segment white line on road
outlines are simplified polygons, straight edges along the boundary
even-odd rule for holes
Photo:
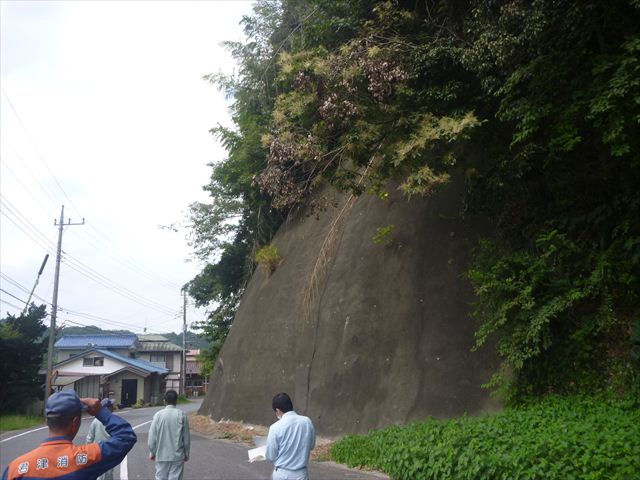
[[[123,480],[128,480],[128,466],[127,457],[126,455],[120,465],[120,479]],[[147,424],[151,423],[151,421],[148,421],[133,427],[132,426],[133,430],[134,430],[138,428]]]
[[[0,440],[0,444],[16,438],[45,429],[49,428],[45,426],[46,427],[41,427],[21,433],[5,439]],[[89,419],[93,420],[96,417],[90,416],[86,416],[82,418],[82,421]],[[127,410],[129,411],[119,412],[118,411],[118,415],[121,415],[126,413],[133,412],[133,410]],[[143,425],[145,424],[140,424]],[[138,427],[133,427],[136,428]]]
[[[46,427],[41,427],[21,433],[5,439],[1,440],[0,439],[0,443],[3,443],[16,438],[32,433],[49,428],[45,426]],[[81,420],[83,421],[87,419],[92,419],[95,417],[83,417]]]
[[[1,440],[0,439],[0,443],[3,443],[16,438],[38,431],[43,430],[49,428],[47,427],[42,427],[21,433],[11,437]]]

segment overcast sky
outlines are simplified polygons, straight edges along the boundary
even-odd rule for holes
[[[45,254],[50,256],[32,299],[38,304],[52,301],[58,228],[53,224],[64,204],[65,220],[86,225],[64,227],[63,258],[60,276],[58,325],[97,325],[106,329],[127,328],[137,333],[178,331],[182,330],[182,300],[180,288],[203,267],[190,259],[191,251],[186,242],[185,215],[189,203],[208,200],[201,187],[209,181],[210,169],[207,164],[225,158],[225,152],[207,130],[220,123],[231,127],[227,104],[221,92],[201,78],[207,73],[232,72],[235,65],[220,41],[244,39],[239,21],[252,10],[250,1],[43,1],[39,2],[0,0],[1,67],[0,140],[0,295],[2,315],[19,313],[33,286]],[[187,309],[187,323],[203,319],[204,310]],[[178,232],[159,227],[176,223]]]

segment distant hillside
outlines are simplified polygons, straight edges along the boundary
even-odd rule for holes
[[[196,348],[200,349],[208,346],[207,340],[201,337],[197,334],[191,331],[187,331],[186,339],[188,348]],[[170,333],[163,333],[162,335],[169,339],[171,342],[181,346],[182,344],[182,333],[178,334],[172,332]]]
[[[65,335],[76,335],[99,334],[133,334],[133,332],[126,330],[104,330],[99,327],[91,325],[93,326],[80,327],[78,326],[64,327],[58,331],[56,337],[59,338]]]
[[[58,331],[56,338],[58,339],[65,335],[101,334],[136,334],[128,330],[106,330],[99,327],[91,325],[92,326],[80,327],[76,326],[66,327]],[[187,348],[207,348],[208,342],[197,334],[191,331],[187,331]],[[171,342],[182,347],[182,333],[178,334],[171,332],[166,333],[161,333],[161,335],[165,337]],[[48,335],[48,330],[46,334]]]

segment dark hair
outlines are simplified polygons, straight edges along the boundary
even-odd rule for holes
[[[272,403],[272,407],[274,411],[278,409],[284,413],[286,413],[293,410],[293,405],[291,399],[287,393],[279,393],[273,397]]]
[[[165,393],[164,398],[166,403],[176,406],[178,395],[176,391],[174,390],[169,390]]]
[[[72,422],[75,417],[81,415],[81,411],[72,414],[64,415],[52,416],[46,417],[46,420],[48,428],[53,431],[60,431],[66,429]]]

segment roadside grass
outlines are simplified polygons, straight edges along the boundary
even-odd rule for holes
[[[367,468],[386,472],[392,479],[428,480],[463,479],[474,480],[515,479],[609,480],[640,479],[640,410],[637,403],[628,400],[599,397],[564,397],[552,396],[538,402],[506,410],[499,414],[480,417],[465,417],[449,420],[438,420],[431,418],[419,423],[373,431],[366,435],[350,435],[336,442],[330,452],[334,461],[353,467]]]
[[[0,432],[4,432],[13,430],[17,430],[43,424],[44,420],[41,416],[37,416],[13,414],[4,414],[0,416]]]

